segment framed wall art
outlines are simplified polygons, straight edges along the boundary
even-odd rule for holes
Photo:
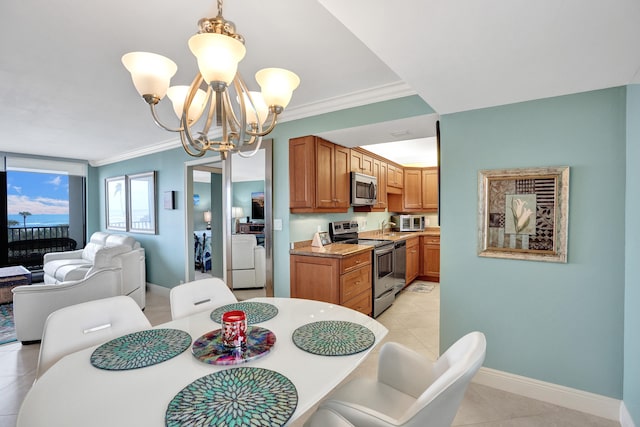
[[[117,177],[105,178],[105,208],[106,228],[110,230],[121,231],[126,231],[127,227],[127,221],[126,214],[127,210],[126,183],[126,176],[115,176]]]
[[[128,221],[128,231],[133,232],[151,234],[156,234],[156,171],[131,175],[127,176],[127,187],[129,200]]]
[[[569,167],[554,167],[482,170],[478,174],[478,256],[489,257],[567,263],[569,178]]]

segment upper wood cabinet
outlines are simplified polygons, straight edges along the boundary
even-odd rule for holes
[[[316,179],[315,172],[316,168],[315,155],[315,138],[311,136],[306,137],[296,138],[289,140],[289,176],[290,198],[290,209],[312,209],[315,205],[315,187]]]
[[[362,173],[368,175],[373,175],[373,157],[370,156],[360,151],[352,149],[351,152],[351,171],[356,172]]]
[[[387,181],[388,191],[391,192],[391,187],[396,188],[403,189],[403,183],[404,177],[403,172],[403,168],[394,165],[390,163],[388,165],[387,177]]]
[[[400,194],[388,194],[388,207],[390,212],[437,212],[438,208],[438,174],[437,167],[431,167],[427,168],[404,168],[404,187]]]
[[[373,159],[373,174],[377,179],[377,201],[373,208],[383,211],[387,208],[387,173],[388,166],[386,162],[377,159]]]
[[[422,209],[430,211],[437,211],[438,207],[438,172],[437,167],[430,167],[422,170]]]
[[[314,136],[307,136],[291,139],[289,143],[289,173],[290,195],[290,212],[295,213],[328,212],[347,212],[350,205],[350,170],[351,150]]]
[[[405,168],[404,171],[403,205],[404,210],[411,210],[422,209],[422,170],[420,169]]]

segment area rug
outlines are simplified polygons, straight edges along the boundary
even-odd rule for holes
[[[406,288],[407,291],[414,292],[425,293],[429,293],[433,290],[435,286],[433,284],[422,282],[417,282],[410,285]]]
[[[15,329],[14,325],[13,316],[13,303],[8,303],[0,305],[0,345],[3,344],[16,341]]]

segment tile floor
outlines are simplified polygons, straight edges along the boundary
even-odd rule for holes
[[[558,426],[566,427],[611,427],[620,426],[618,422],[603,419],[491,388],[471,383],[453,426],[498,427]],[[390,330],[385,340],[397,341],[412,348],[434,360],[438,354],[439,314],[439,287],[436,283],[434,290],[429,293],[423,293],[403,291],[392,306],[377,319]],[[38,344],[23,346],[19,343],[0,345],[0,427],[14,427],[21,402],[34,380],[39,348]],[[153,326],[170,320],[170,313],[168,297],[148,292],[145,312]],[[376,350],[351,376],[367,375],[371,376],[375,375],[377,359]],[[237,294],[240,300],[251,296],[250,291]],[[293,423],[293,427],[301,427],[306,417]],[[405,329],[406,324],[414,324],[409,329]]]

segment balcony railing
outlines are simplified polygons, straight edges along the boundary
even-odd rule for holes
[[[58,225],[54,226],[22,227],[8,227],[8,265],[21,265],[33,271],[41,270],[43,266],[43,258],[45,253],[52,252],[67,251],[76,249],[77,242],[69,237],[69,225]]]

